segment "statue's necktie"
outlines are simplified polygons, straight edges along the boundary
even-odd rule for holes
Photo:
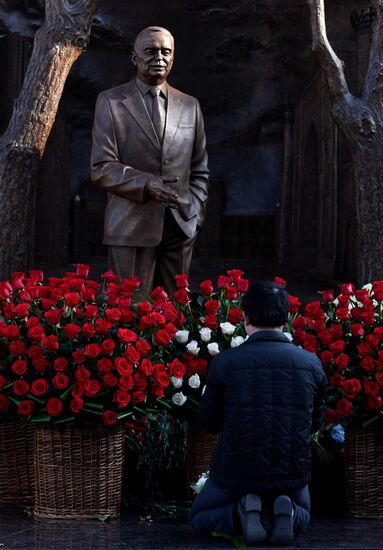
[[[160,97],[161,90],[156,87],[150,88],[150,92],[153,96],[153,102],[152,121],[160,143],[162,144],[163,137],[164,133],[165,123],[165,116],[166,118],[164,107]]]

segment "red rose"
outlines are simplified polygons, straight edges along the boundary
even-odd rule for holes
[[[132,364],[131,362],[124,358],[119,357],[114,360],[114,366],[117,371],[121,376],[125,375],[129,375],[131,374],[133,369]]]
[[[361,368],[368,372],[372,372],[374,369],[375,364],[373,358],[370,356],[367,356],[363,357],[360,363]]]
[[[43,355],[43,351],[41,347],[37,345],[33,345],[29,347],[27,351],[27,354],[30,359],[34,359],[39,358]]]
[[[340,354],[344,351],[346,346],[344,340],[343,340],[340,339],[333,342],[329,345],[329,348],[333,351],[335,355],[339,355]]]
[[[145,392],[139,390],[132,393],[132,398],[133,402],[138,403],[145,402],[146,400],[146,396]]]
[[[315,353],[317,349],[317,342],[315,336],[311,334],[307,334],[303,342],[303,346],[305,350],[310,352]]]
[[[217,285],[219,289],[226,288],[230,283],[230,278],[226,276],[220,275],[217,279]]]
[[[49,386],[46,380],[42,378],[40,378],[32,382],[31,389],[31,393],[37,397],[41,397],[45,395],[48,391],[49,390]]]
[[[89,370],[85,367],[83,366],[79,366],[75,372],[74,374],[77,381],[84,381],[90,378],[90,374]]]
[[[108,427],[110,427],[117,423],[118,418],[116,413],[113,411],[109,410],[105,410],[103,413],[102,417],[104,425]]]
[[[356,290],[355,295],[358,301],[363,302],[361,303],[369,302],[370,300],[367,289],[358,289],[360,290]]]
[[[61,310],[57,309],[52,309],[50,310],[45,312],[44,315],[45,319],[50,323],[54,325],[56,325],[60,322],[61,314]]]
[[[152,298],[154,299],[156,303],[160,303],[166,301],[168,297],[167,293],[166,293],[162,287],[159,286],[154,289],[153,290],[151,294]]]
[[[133,342],[134,342],[138,339],[138,335],[136,333],[129,329],[119,328],[117,333],[118,339],[119,339],[121,343],[126,344]]]
[[[368,336],[367,334],[366,340],[370,346],[371,349],[373,350],[377,348],[379,344],[379,339],[378,335],[374,334],[369,334]]]
[[[366,395],[374,396],[378,396],[380,388],[378,383],[374,381],[368,379],[364,379],[363,382],[364,392],[365,390]]]
[[[46,406],[47,415],[55,417],[61,415],[63,409],[63,405],[62,401],[58,398],[53,397],[48,399]]]
[[[158,385],[154,385],[156,386],[152,386],[150,390],[151,395],[155,398],[161,398],[164,396],[164,392],[162,387]]]
[[[81,277],[85,278],[88,276],[90,269],[89,265],[85,264],[77,263],[79,264],[75,264],[76,271],[76,275],[79,277]]]
[[[39,325],[34,325],[28,332],[28,337],[34,342],[41,342],[43,338],[45,335],[43,327]]]
[[[155,384],[161,387],[161,388],[165,388],[169,386],[170,382],[169,383],[169,378],[166,372],[160,372],[162,371],[155,373],[153,379],[154,377]]]
[[[57,301],[53,299],[42,298],[41,301],[41,305],[44,312],[46,312],[48,311],[57,304]]]
[[[93,360],[97,358],[100,353],[101,350],[99,345],[97,344],[88,344],[85,348],[85,356]]]
[[[28,303],[21,303],[17,305],[16,305],[14,309],[14,313],[17,317],[22,318],[24,318],[28,316],[29,311],[29,307],[30,307]]]
[[[185,366],[178,359],[174,359],[168,366],[169,375],[174,377],[177,378],[181,378],[184,376],[185,372]]]
[[[134,374],[133,379],[134,383],[134,387],[138,390],[145,390],[147,386],[147,379],[146,375],[142,372],[139,371]]]
[[[47,360],[43,357],[39,357],[39,358],[33,360],[32,363],[36,373],[44,373],[46,370],[49,364]]]
[[[333,363],[334,359],[333,353],[330,351],[326,350],[322,352],[321,351],[320,358],[322,364],[327,365]]]
[[[326,303],[332,302],[334,299],[334,294],[332,289],[328,289],[328,290],[319,291],[319,292],[322,296],[322,300]]]
[[[383,386],[383,373],[379,373],[377,374],[376,374],[375,378],[377,382],[380,386]]]
[[[345,417],[349,415],[352,409],[352,404],[349,400],[345,398],[341,398],[337,403],[336,412],[339,418],[340,417]]]
[[[153,308],[150,302],[148,301],[142,301],[137,303],[137,311],[140,316],[146,315],[151,312]]]
[[[4,331],[6,337],[12,340],[14,340],[18,339],[20,335],[18,327],[14,325],[7,325]]]
[[[83,407],[84,402],[82,398],[80,397],[74,397],[70,402],[70,407],[73,413],[78,413]]]
[[[142,339],[139,340],[138,339],[135,345],[141,356],[144,356],[149,353],[149,352],[151,349],[151,347],[149,343]]]
[[[119,389],[120,390],[117,390],[113,398],[113,401],[116,402],[119,408],[123,408],[127,406],[129,403],[131,399],[131,397],[127,391]]]
[[[168,345],[171,341],[171,337],[165,329],[161,329],[155,334],[154,339],[155,343],[159,345],[164,346]]]
[[[181,289],[189,287],[188,276],[187,274],[178,274],[180,275],[175,275],[176,284],[177,288]]]
[[[86,319],[93,319],[97,316],[98,312],[98,307],[94,305],[88,305],[84,307],[84,314]]]
[[[67,388],[69,384],[69,377],[62,373],[58,373],[53,377],[52,381],[54,385],[57,389],[62,390]]]
[[[228,270],[227,273],[229,275],[230,279],[233,283],[236,283],[241,277],[244,273],[244,272],[238,269],[231,269],[233,270]]]
[[[201,292],[203,296],[207,296],[211,295],[214,291],[213,285],[211,280],[205,280],[201,282],[199,286]]]
[[[238,297],[238,293],[236,288],[232,286],[228,286],[225,290],[225,294],[226,298],[230,300],[234,300]]]
[[[282,287],[286,287],[287,285],[287,284],[286,280],[280,277],[276,276],[275,278],[274,276],[274,283]]]
[[[178,312],[174,305],[170,302],[168,302],[165,307],[164,305],[163,313],[165,320],[169,323],[174,323],[177,318],[178,314]]]
[[[95,328],[93,324],[91,323],[84,323],[83,327],[82,327],[81,331],[84,337],[89,339],[94,337],[95,333]]]
[[[173,294],[173,300],[176,302],[181,305],[187,305],[190,301],[188,292],[186,288],[182,288],[178,290]]]
[[[141,372],[142,372],[147,376],[151,376],[151,375],[153,371],[153,366],[150,360],[146,359],[143,359],[138,367],[138,371]]]
[[[289,303],[290,305],[289,310],[291,314],[298,312],[302,304],[299,300],[299,299],[294,296],[290,295],[289,296]]]
[[[84,392],[83,387],[83,383],[82,381],[78,381],[74,383],[72,388],[71,391],[72,396],[77,397],[78,397],[82,396]]]
[[[341,285],[340,286],[341,294],[346,295],[353,295],[355,292],[355,288],[353,284],[349,283],[345,283]]]
[[[44,275],[42,270],[29,270],[29,275],[32,280],[36,282],[42,282],[44,278]]]
[[[218,323],[218,319],[217,319],[216,315],[212,314],[207,314],[204,321],[204,326],[205,326],[213,330],[217,327]]]
[[[44,348],[48,351],[53,351],[57,350],[59,346],[57,337],[54,335],[50,335],[48,336],[43,338],[42,340],[42,344]]]
[[[102,335],[107,335],[109,334],[112,327],[112,324],[109,320],[105,319],[101,319],[97,318],[95,322],[96,333]]]
[[[325,423],[328,424],[332,424],[338,422],[338,418],[339,419],[337,414],[336,411],[330,409],[326,409],[324,415],[325,413]]]
[[[121,288],[130,294],[135,290],[139,288],[141,284],[141,282],[139,278],[133,275],[131,275],[121,283]]]
[[[356,397],[356,396],[361,390],[361,384],[359,380],[357,379],[349,379],[344,381],[342,387],[345,392],[347,397],[352,399]]]
[[[153,326],[160,327],[158,326],[162,326],[166,324],[166,318],[161,313],[154,311],[149,314],[150,319],[152,320]]]
[[[218,300],[207,300],[204,305],[208,315],[212,315],[217,313],[220,308],[220,304],[219,304]]]
[[[99,360],[98,360],[97,364],[99,372],[102,374],[108,373],[112,371],[113,369],[113,363],[111,359],[107,358],[103,358]]]
[[[110,308],[112,309],[107,309],[105,312],[107,319],[113,323],[119,321],[121,317],[121,312],[119,309],[115,308]]]
[[[72,355],[74,363],[76,364],[80,364],[84,362],[85,360],[85,354],[84,350],[81,349],[73,351]]]
[[[67,306],[70,308],[72,308],[80,304],[81,298],[80,299],[80,294],[76,292],[68,292],[64,294],[64,298]]]
[[[349,356],[345,354],[341,354],[336,357],[335,362],[338,368],[342,370],[344,370],[349,366],[350,360]]]
[[[119,384],[120,388],[126,391],[127,391],[133,388],[133,377],[130,375],[121,375],[119,382]]]
[[[364,331],[363,326],[359,323],[354,323],[350,325],[350,328],[351,332],[354,337],[361,337],[364,335]]]
[[[332,375],[329,380],[329,384],[336,387],[343,387],[343,384],[345,380],[343,376],[339,373],[336,373]]]
[[[115,348],[116,344],[113,340],[109,338],[101,342],[101,353],[104,355],[112,355],[113,352]]]
[[[378,410],[381,409],[382,403],[383,401],[381,397],[379,396],[369,396],[367,400],[367,406],[372,409],[374,410]]]
[[[14,373],[18,376],[24,376],[27,372],[27,364],[25,360],[18,359],[12,364],[11,368]]]
[[[118,380],[116,376],[112,373],[111,374],[110,372],[103,375],[102,378],[104,385],[108,388],[116,386],[118,384]]]
[[[64,327],[65,333],[68,339],[73,339],[77,338],[77,337],[81,331],[81,327],[78,325],[73,323],[69,323]]]
[[[242,317],[242,312],[240,309],[236,308],[231,308],[229,311],[228,317],[228,321],[234,325],[238,324],[241,321]]]
[[[249,281],[246,279],[239,278],[237,282],[237,291],[241,293],[243,293],[247,292],[249,285]]]
[[[28,394],[30,390],[29,384],[24,380],[16,380],[13,384],[12,388],[14,393],[17,397],[24,396]]]
[[[133,345],[129,345],[126,350],[124,354],[124,358],[130,361],[131,363],[136,364],[137,364],[140,358],[140,355]]]
[[[95,379],[91,379],[84,382],[84,394],[88,397],[94,397],[98,393],[100,392],[102,387],[99,381]]]
[[[3,394],[0,394],[0,412],[4,412],[5,411],[9,408],[10,402],[9,398]]]
[[[336,310],[336,315],[338,319],[342,322],[346,321],[350,319],[350,314],[348,308],[339,308],[337,309]]]
[[[306,326],[306,323],[305,318],[299,315],[293,320],[292,325],[291,325],[294,330],[301,329],[299,330],[304,330]]]
[[[59,358],[56,358],[53,365],[55,370],[59,372],[62,372],[66,370],[68,365],[68,362],[66,358],[62,357],[57,357]]]
[[[318,337],[322,345],[328,346],[331,343],[332,339],[331,335],[328,330],[324,329],[323,329],[318,332]]]
[[[315,301],[308,303],[305,308],[305,316],[314,319],[322,318],[324,314],[323,310],[322,310],[320,301]]]
[[[29,416],[33,411],[35,407],[34,401],[30,400],[24,400],[19,403],[17,410],[18,414],[22,415],[23,416]]]
[[[21,355],[25,352],[25,345],[22,341],[18,340],[14,341],[12,341],[9,346],[9,352],[14,355],[20,356]]]

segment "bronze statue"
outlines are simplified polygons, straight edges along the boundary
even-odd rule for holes
[[[161,284],[169,294],[175,290],[174,274],[188,273],[196,235],[203,222],[208,188],[208,176],[206,143],[203,120],[198,100],[171,87],[166,81],[173,64],[174,50],[174,39],[169,31],[160,27],[148,27],[139,33],[135,40],[132,60],[137,69],[135,78],[125,84],[101,93],[97,100],[94,123],[91,162],[92,182],[109,192],[105,216],[103,243],[109,246],[109,265],[122,280],[132,273],[141,279],[141,294],[148,295],[154,285]]]

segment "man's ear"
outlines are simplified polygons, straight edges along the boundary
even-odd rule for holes
[[[245,327],[250,325],[249,317],[243,312],[244,323]]]
[[[132,63],[135,65],[137,65],[137,56],[135,52],[132,52],[131,57]]]

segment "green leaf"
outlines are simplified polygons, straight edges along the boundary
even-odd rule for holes
[[[94,408],[99,410],[103,410],[104,408],[104,404],[91,402],[87,402],[86,405],[86,407]]]
[[[200,403],[197,399],[192,396],[189,395],[188,398],[188,400],[192,402],[194,404],[198,406],[200,405]]]
[[[381,420],[381,415],[377,415],[362,423],[362,426],[366,428],[374,424],[378,421]]]
[[[41,414],[41,415],[32,416],[31,418],[31,422],[36,423],[38,423],[49,422],[51,418],[49,415],[45,414]]]
[[[146,411],[143,409],[137,406],[133,406],[133,410],[136,412],[145,416],[146,415]]]
[[[62,400],[66,400],[67,398],[70,394],[72,387],[73,386],[70,386],[61,394],[60,399]]]
[[[166,401],[160,398],[157,399],[157,400],[160,404],[166,408],[166,409],[171,410],[171,405]]]
[[[128,412],[124,411],[126,412],[121,412],[117,413],[117,418],[120,420],[125,418],[133,414],[130,410],[130,412]]]
[[[42,405],[45,405],[45,402],[42,400],[38,398],[32,394],[28,394],[28,396],[27,397],[32,400]]]
[[[83,407],[81,410],[95,415],[102,416],[102,411],[91,409],[86,408],[88,407]]]
[[[75,420],[75,416],[74,415],[68,416],[70,415],[66,416],[54,421],[55,426],[57,424],[59,424],[72,422]]]
[[[16,398],[12,396],[9,396],[9,399],[18,406],[20,404],[21,400]]]

